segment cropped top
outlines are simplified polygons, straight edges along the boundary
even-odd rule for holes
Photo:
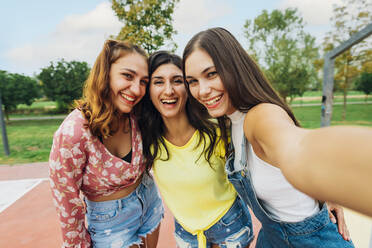
[[[202,153],[205,145],[199,143],[200,132],[196,131],[188,142],[182,146],[176,146],[164,138],[165,144],[169,152],[169,159],[166,161],[166,151],[163,145],[160,146],[160,153],[154,162],[153,167],[154,178],[165,202],[178,222],[186,230],[192,234],[197,236],[199,248],[206,248],[206,239],[204,232],[220,220],[228,211],[236,198],[237,194],[233,186],[228,180],[224,169],[225,161],[224,157],[225,155],[224,143],[222,141],[218,142],[214,149],[213,154],[210,159],[210,165]],[[206,142],[205,147],[210,144],[209,138],[205,135]]]
[[[112,155],[100,141],[98,137],[92,135],[88,127],[86,126],[87,122],[80,110],[76,109],[69,114],[55,133],[51,150],[49,161],[50,184],[52,191],[53,199],[60,221],[63,238],[63,243],[62,247],[81,247],[79,248],[91,247],[90,237],[85,226],[85,210],[83,202],[80,197],[80,192],[86,196],[107,196],[135,183],[144,171],[145,167],[142,154],[142,139],[134,116],[130,115],[131,130],[132,154],[131,164],[120,158]]]

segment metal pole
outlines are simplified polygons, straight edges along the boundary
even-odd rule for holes
[[[368,36],[372,34],[372,22],[364,28],[355,34],[346,41],[342,43],[342,44],[326,54],[324,60],[324,64],[323,87],[323,91],[321,111],[321,125],[322,127],[330,125],[332,113],[333,96],[334,74],[334,59],[343,52],[359,42]]]
[[[332,59],[328,56],[325,56],[324,60],[323,91],[322,101],[321,112],[321,127],[330,126],[331,119],[332,115],[333,95],[334,75],[334,59]]]
[[[2,131],[2,138],[4,149],[5,155],[8,156],[10,155],[9,147],[8,143],[8,139],[7,136],[5,123],[2,108],[1,91],[0,92],[0,123]]]

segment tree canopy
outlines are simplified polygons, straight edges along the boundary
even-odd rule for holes
[[[302,18],[296,9],[289,8],[285,10],[275,10],[270,13],[265,10],[258,16],[253,21],[247,20],[244,26],[244,31],[249,44],[249,52],[257,61],[263,69],[267,78],[285,100],[288,96],[291,100],[297,95],[302,96],[305,91],[312,85],[316,85],[317,81],[316,71],[314,65],[315,58],[318,58],[318,49],[315,45],[315,38],[304,31],[304,23]]]
[[[19,74],[15,74],[9,73],[5,71],[0,71],[0,87],[2,103],[4,106],[5,117],[9,120],[9,113],[16,108],[18,104],[24,104],[31,105],[37,98],[41,97],[41,91],[39,86],[37,80],[28,76],[23,75]]]
[[[172,40],[172,35],[177,33],[175,29],[174,29],[172,24],[175,5],[180,0],[112,0],[112,8],[121,22],[125,23],[116,38],[120,40],[126,40],[141,46],[150,54],[158,49],[165,44],[166,40],[171,41],[169,50],[175,50],[177,46]]]
[[[88,76],[90,69],[87,63],[85,62],[74,61],[68,62],[62,59],[63,60],[58,61],[55,63],[51,62],[49,66],[42,69],[39,75],[38,74],[38,79],[41,81],[43,90],[46,96],[50,99],[57,102],[57,109],[62,112],[68,110],[69,106],[75,99],[79,99],[82,95],[82,89],[85,82]]]
[[[371,92],[372,94],[372,71],[371,73],[365,72],[364,71],[356,81],[356,89],[362,91],[367,95],[366,99]]]

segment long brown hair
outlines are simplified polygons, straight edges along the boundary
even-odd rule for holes
[[[93,135],[105,138],[113,134],[118,130],[119,122],[123,116],[116,108],[113,103],[110,86],[110,79],[109,77],[111,65],[120,58],[131,53],[137,53],[143,56],[147,61],[147,56],[143,49],[138,46],[126,42],[113,40],[106,40],[102,49],[97,58],[86,82],[85,83],[83,91],[83,98],[75,102],[76,107],[81,110],[88,122],[88,126]]]
[[[283,108],[298,127],[300,125],[292,111],[273,88],[266,78],[263,73],[255,62],[248,54],[232,34],[225,29],[217,27],[209,29],[198,33],[189,41],[184,50],[183,55],[183,71],[185,76],[185,61],[192,52],[197,49],[202,49],[211,57],[218,73],[235,109],[243,112],[247,112],[251,108],[261,103],[270,103],[275,104]],[[227,138],[226,129],[226,116],[218,118],[221,127],[221,131],[225,131],[222,137]]]
[[[145,96],[141,101],[140,105],[143,110],[138,119],[139,126],[141,131],[143,142],[143,153],[146,159],[147,168],[151,167],[153,163],[161,152],[161,145],[165,148],[166,155],[165,162],[171,157],[163,137],[165,134],[166,128],[161,115],[152,102],[150,96],[149,84],[148,83]],[[219,140],[216,130],[217,124],[211,120],[207,111],[196,99],[188,97],[186,102],[185,109],[188,120],[193,127],[200,132],[199,141],[197,146],[202,145],[204,146],[198,160],[203,154],[206,161],[212,166],[210,159],[213,155],[214,149]],[[149,58],[149,75],[150,79],[155,70],[164,64],[173,64],[182,70],[182,60],[179,56],[166,51],[159,51],[152,54]],[[207,136],[210,141],[208,145],[206,140]],[[189,91],[187,96],[190,96]]]

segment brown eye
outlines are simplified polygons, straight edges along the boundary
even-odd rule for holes
[[[143,85],[147,85],[148,84],[148,80],[143,80],[145,79],[141,80],[140,79],[140,83]]]
[[[122,74],[126,79],[131,80],[133,79],[133,75],[132,75],[128,73],[122,73]]]
[[[182,77],[177,77],[173,79],[173,83],[178,84],[183,84],[184,81],[183,81]]]
[[[211,71],[213,72],[209,72],[207,75],[208,78],[211,78],[217,75],[217,72],[215,71]]]
[[[190,80],[186,80],[187,84],[192,85],[192,84],[196,84],[198,81],[194,79],[188,79]]]
[[[175,80],[174,83],[179,84],[183,84],[183,81],[181,80]]]

